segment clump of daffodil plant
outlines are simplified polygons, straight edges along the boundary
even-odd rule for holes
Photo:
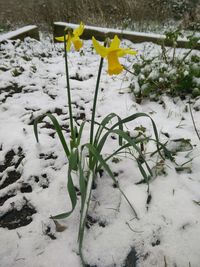
[[[81,211],[78,237],[79,243],[79,251],[83,266],[85,265],[82,253],[82,247],[84,232],[93,184],[99,172],[102,167],[112,179],[130,206],[135,218],[139,219],[137,214],[132,204],[131,204],[121,188],[108,163],[110,159],[123,151],[131,148],[136,152],[133,156],[137,163],[143,177],[147,184],[149,189],[149,181],[152,174],[151,170],[144,156],[140,145],[147,141],[148,137],[136,138],[131,138],[129,134],[123,130],[123,125],[140,117],[146,117],[151,120],[155,136],[155,140],[157,147],[156,151],[163,157],[160,151],[163,149],[166,155],[167,152],[164,146],[158,140],[158,135],[155,123],[146,113],[137,113],[122,119],[116,113],[109,113],[99,124],[95,120],[95,116],[100,80],[104,58],[108,59],[108,75],[116,75],[122,72],[125,68],[119,63],[119,58],[127,54],[135,55],[136,51],[130,49],[120,48],[120,40],[116,35],[111,42],[105,41],[104,46],[100,44],[94,37],[92,39],[95,50],[101,56],[97,79],[95,92],[94,96],[92,114],[90,122],[90,134],[89,143],[81,144],[81,138],[85,123],[84,121],[80,126],[74,126],[71,98],[70,83],[68,65],[67,54],[70,50],[72,43],[77,51],[83,46],[83,41],[79,39],[85,29],[82,22],[79,27],[73,30],[68,28],[64,30],[64,36],[55,38],[60,41],[64,41],[64,46],[66,73],[67,87],[68,104],[70,120],[70,129],[71,133],[70,140],[66,140],[62,132],[62,130],[57,120],[52,114],[48,113],[41,116],[36,119],[34,125],[34,133],[38,142],[38,132],[37,127],[38,123],[46,116],[50,118],[58,135],[68,160],[68,177],[67,186],[72,206],[71,210],[52,217],[54,220],[68,217],[73,211],[77,202],[76,192],[72,177],[72,171],[76,171],[79,178],[79,187],[81,194]],[[117,134],[119,147],[110,155],[106,157],[102,154],[102,150],[109,135]],[[116,123],[110,127],[108,125],[113,118],[117,119]],[[98,125],[95,132],[94,129],[94,124]]]

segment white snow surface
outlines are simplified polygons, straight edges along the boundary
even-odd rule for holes
[[[70,217],[58,222],[67,228],[61,232],[56,231],[55,223],[48,217],[70,210],[71,206],[67,190],[67,160],[59,140],[53,128],[49,126],[50,120],[46,118],[39,126],[39,143],[34,139],[33,122],[36,117],[50,111],[56,116],[61,125],[66,126],[69,122],[67,103],[66,82],[62,44],[53,44],[47,39],[40,42],[29,38],[24,41],[10,42],[1,46],[0,57],[0,166],[4,164],[6,154],[13,149],[15,156],[8,168],[0,171],[0,198],[12,195],[0,207],[0,225],[3,216],[13,209],[19,210],[26,204],[35,208],[36,212],[31,215],[32,221],[27,225],[13,229],[0,226],[0,267],[47,267],[81,266],[77,242],[80,213],[80,196],[76,209]],[[122,267],[126,258],[132,247],[137,251],[137,267],[163,266],[200,267],[200,207],[197,203],[200,199],[200,143],[195,132],[190,115],[186,110],[188,100],[172,99],[167,96],[162,96],[162,103],[143,100],[142,104],[137,104],[129,87],[134,78],[132,74],[124,72],[117,76],[107,76],[107,62],[104,61],[98,98],[96,118],[100,122],[106,114],[114,112],[123,117],[139,112],[144,112],[150,115],[157,125],[161,142],[181,138],[190,139],[193,149],[189,151],[177,152],[175,159],[178,165],[190,161],[185,166],[191,168],[191,172],[175,172],[176,163],[165,160],[165,175],[160,174],[150,182],[150,191],[152,198],[147,210],[147,184],[135,184],[142,179],[135,160],[121,156],[119,163],[109,162],[111,169],[118,174],[119,183],[137,212],[139,220],[135,219],[129,206],[118,190],[113,185],[112,179],[105,174],[97,180],[97,187],[92,193],[89,214],[98,221],[85,230],[85,236],[83,244],[83,254],[89,266],[108,267]],[[83,54],[72,50],[68,55],[73,110],[75,116],[85,113],[86,124],[82,142],[88,142],[92,103],[100,58],[93,50],[91,41],[85,41]],[[160,50],[159,46],[150,43],[134,44],[128,41],[123,41],[121,46],[128,46],[137,50],[139,54],[153,54]],[[154,137],[151,122],[148,118],[142,118],[126,125],[131,134],[136,126],[143,125],[147,130],[147,134]],[[2,187],[9,171],[16,171],[21,175],[18,180]],[[117,140],[109,138],[102,155],[107,155],[117,148]],[[137,62],[137,57],[128,56],[119,60],[129,68],[133,62]],[[18,166],[12,163],[17,161],[17,153],[20,147],[24,157]],[[197,127],[200,130],[199,113],[196,108],[193,112]],[[32,192],[20,192],[23,184],[32,186]],[[156,157],[149,157],[149,163],[152,167],[156,165]],[[150,144],[146,146],[151,153],[156,147]],[[22,66],[21,75],[12,75]],[[78,187],[78,179],[74,173],[74,182]],[[56,239],[52,239],[47,234],[48,230]],[[63,131],[68,141],[70,133]],[[16,92],[7,91],[12,86]],[[103,222],[105,227],[100,226],[98,222]],[[168,138],[162,133],[168,133]]]
[[[22,27],[21,28],[7,33],[3,34],[0,35],[0,42],[5,41],[3,40],[11,39],[25,32],[27,32],[31,30],[35,29],[38,27],[35,25],[30,25]]]

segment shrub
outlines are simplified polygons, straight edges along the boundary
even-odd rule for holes
[[[199,80],[200,76],[200,57],[197,55],[191,55],[191,53],[197,44],[199,38],[197,38],[192,35],[187,37],[189,42],[188,45],[188,50],[182,57],[178,56],[177,49],[177,41],[178,37],[182,35],[180,31],[176,30],[175,32],[166,32],[166,38],[162,45],[162,52],[159,54],[149,59],[144,58],[144,56],[140,56],[140,61],[133,65],[134,74],[136,81],[134,80],[131,85],[131,88],[138,102],[140,102],[143,97],[149,97],[154,99],[158,99],[160,95],[164,93],[168,94],[173,97],[178,96],[184,98],[188,95],[195,97],[200,95],[200,84]],[[166,48],[165,42],[171,42],[173,47],[170,49]]]

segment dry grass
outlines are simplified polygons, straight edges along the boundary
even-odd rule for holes
[[[144,28],[148,25],[150,21],[155,24],[164,24],[174,17],[172,6],[168,3],[173,0],[168,1],[162,0],[123,0],[125,1],[117,0],[69,0],[40,0],[36,1],[28,0],[0,0],[0,27],[9,27],[14,25],[35,24],[44,26],[49,28],[54,21],[63,21],[77,23],[84,20],[84,23],[90,25],[134,28],[136,24],[139,29]],[[191,15],[186,12],[183,16],[183,25],[186,29],[190,22]],[[196,20],[199,8],[198,0],[195,5],[193,2],[193,20]]]

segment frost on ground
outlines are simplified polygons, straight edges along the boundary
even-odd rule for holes
[[[0,267],[20,267],[24,266],[35,267],[57,267],[70,266],[77,267],[81,265],[78,253],[77,235],[79,222],[79,205],[69,218],[55,223],[49,217],[71,209],[67,191],[67,160],[55,131],[47,117],[39,126],[39,135],[40,143],[36,143],[33,131],[33,122],[36,117],[47,112],[53,113],[63,128],[63,132],[69,140],[69,119],[67,106],[66,83],[64,70],[63,45],[54,45],[48,40],[40,42],[26,38],[25,42],[18,41],[1,44],[0,51],[0,193]],[[145,112],[153,118],[157,125],[160,139],[163,143],[168,142],[168,148],[175,152],[175,163],[168,160],[162,162],[148,155],[149,163],[156,175],[150,183],[150,199],[147,195],[147,185],[141,182],[142,178],[135,161],[123,156],[111,161],[110,165],[126,195],[138,213],[139,221],[135,220],[129,206],[106,174],[98,178],[97,188],[93,190],[83,248],[83,253],[89,265],[98,267],[125,266],[125,260],[133,247],[137,254],[137,267],[161,266],[200,267],[200,166],[199,162],[200,144],[193,126],[187,100],[173,99],[163,95],[158,103],[145,100],[140,105],[136,103],[129,87],[134,75],[124,72],[118,76],[109,77],[106,72],[106,63],[104,63],[97,108],[97,120],[99,121],[110,112],[117,112],[122,118],[137,112]],[[88,142],[89,122],[96,79],[100,57],[92,50],[91,41],[86,41],[83,52],[70,52],[69,59],[73,108],[74,116],[78,125],[83,119],[87,122],[82,142]],[[153,137],[151,122],[147,119],[140,119],[126,126],[130,134],[134,134],[134,129],[143,125],[146,129],[146,134]],[[126,45],[136,48],[140,54],[156,53],[158,46],[148,43],[134,45],[126,41]],[[198,99],[193,99],[191,105],[197,128],[200,129],[198,118],[200,106]],[[108,142],[103,154],[107,155],[115,149],[116,139],[113,135]],[[127,57],[123,63],[128,67],[138,59]],[[148,152],[155,148],[147,144]],[[78,177],[74,174],[75,185]],[[80,195],[77,186],[77,198]]]

